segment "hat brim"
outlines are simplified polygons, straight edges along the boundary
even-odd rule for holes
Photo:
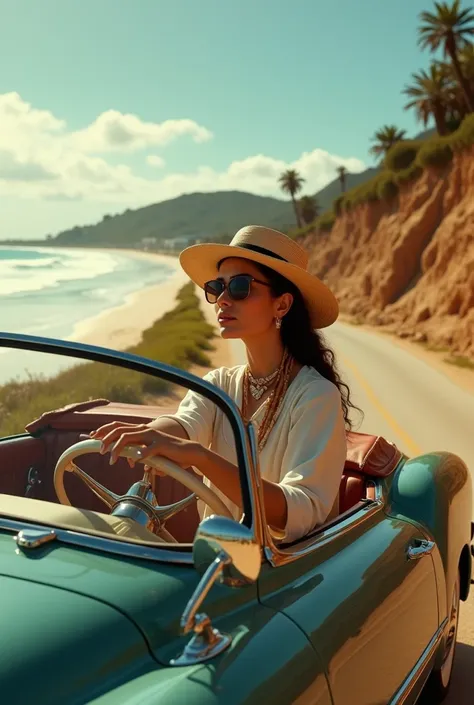
[[[267,266],[280,274],[296,285],[303,297],[309,312],[313,328],[324,328],[333,324],[337,319],[339,312],[338,301],[332,292],[320,279],[298,266],[276,258],[238,246],[212,243],[203,243],[190,246],[180,253],[179,260],[183,269],[193,282],[203,289],[206,282],[216,277],[219,262],[223,259],[229,257],[243,258]]]

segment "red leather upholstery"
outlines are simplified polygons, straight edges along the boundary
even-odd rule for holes
[[[401,451],[393,444],[382,437],[363,433],[347,432],[347,453],[345,466],[340,486],[339,499],[339,513],[343,513],[365,498],[374,498],[373,486],[368,485],[368,479],[376,477],[386,477],[392,473],[402,457]]]
[[[362,474],[352,471],[348,471],[343,474],[341,481],[339,495],[339,513],[343,513],[355,505],[363,499],[367,497],[366,488],[366,480]]]

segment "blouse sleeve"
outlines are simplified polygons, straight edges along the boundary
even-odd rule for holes
[[[315,526],[324,522],[330,513],[338,494],[346,456],[346,432],[339,390],[330,382],[325,382],[322,389],[319,382],[316,388],[312,385],[295,409],[283,462],[280,484],[287,501],[287,522],[283,536],[278,536],[279,540],[292,541],[305,535]]]
[[[186,431],[190,440],[198,442],[204,447],[209,447],[211,443],[216,411],[216,405],[209,399],[191,390],[190,389],[180,403],[176,413],[162,416],[159,418],[170,418],[178,422]],[[218,370],[213,370],[203,377],[204,380],[218,386]]]

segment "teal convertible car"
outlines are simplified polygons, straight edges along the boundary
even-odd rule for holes
[[[414,703],[427,692],[430,705],[443,701],[449,687],[455,651],[460,600],[467,600],[471,579],[471,481],[468,469],[459,457],[440,451],[409,459],[383,437],[349,433],[347,462],[341,479],[338,516],[293,544],[275,543],[265,519],[253,426],[244,426],[237,407],[225,394],[198,377],[145,358],[81,344],[29,336],[0,334],[0,654],[0,691],[2,705],[235,705],[380,705]],[[229,517],[225,505],[196,475],[158,457],[150,471],[140,463],[140,448],[130,447],[113,467],[88,432],[113,419],[145,422],[177,405],[182,388],[190,388],[212,400],[228,417],[238,458],[244,510],[240,524]],[[195,499],[205,501],[215,513],[200,524]],[[77,379],[88,380],[78,395]],[[132,469],[126,457],[138,460]]]

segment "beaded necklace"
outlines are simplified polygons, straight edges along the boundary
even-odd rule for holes
[[[264,403],[267,407],[262,422],[259,427],[258,432],[258,450],[261,452],[278,418],[289,383],[294,361],[291,355],[285,350],[282,360],[275,376],[276,380],[274,388],[268,398]],[[242,415],[245,421],[248,422],[247,415],[249,390],[250,384],[250,373],[248,364],[244,372],[243,385],[242,408]]]

